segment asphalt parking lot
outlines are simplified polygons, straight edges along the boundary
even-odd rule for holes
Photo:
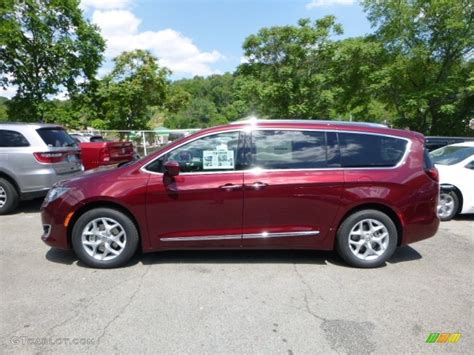
[[[399,249],[387,265],[377,269],[363,270],[346,267],[333,252],[256,251],[172,252],[137,255],[128,267],[112,270],[93,270],[79,263],[73,253],[50,249],[40,241],[39,201],[22,204],[17,214],[0,217],[0,318],[0,339],[2,352],[79,352],[240,353],[304,354],[315,353],[459,352],[466,353],[473,349],[473,284],[474,216],[463,217],[454,221],[443,223],[436,237]],[[426,344],[425,340],[431,332],[462,333],[461,340],[456,344]]]

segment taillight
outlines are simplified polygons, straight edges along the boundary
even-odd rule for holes
[[[36,160],[41,163],[57,163],[63,161],[66,157],[68,153],[69,152],[35,152],[37,153],[33,153]]]
[[[437,182],[439,182],[439,174],[438,170],[435,167],[431,167],[433,168],[425,169],[426,174],[433,180]]]
[[[108,148],[102,148],[100,152],[99,159],[100,162],[109,162],[110,160],[110,153]]]
[[[439,173],[432,161],[430,157],[429,153],[427,149],[425,149],[424,152],[424,170],[429,177],[433,180],[437,182],[439,182]]]

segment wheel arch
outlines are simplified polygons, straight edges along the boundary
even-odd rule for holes
[[[140,226],[136,218],[131,211],[122,205],[118,203],[111,201],[92,201],[82,206],[77,210],[74,213],[67,227],[67,231],[68,245],[72,245],[72,232],[75,224],[80,217],[85,213],[93,209],[100,208],[108,208],[113,209],[122,213],[129,217],[132,221],[137,229],[139,236],[139,248],[142,248],[142,231]]]
[[[365,203],[360,205],[355,206],[348,210],[338,222],[336,231],[340,229],[341,224],[351,215],[357,212],[364,210],[376,210],[385,213],[394,223],[397,229],[398,238],[397,242],[397,246],[401,245],[403,238],[403,227],[402,222],[400,218],[394,209],[388,206],[381,203]],[[336,247],[337,239],[338,238],[334,238],[334,248]]]
[[[0,178],[2,178],[6,180],[11,183],[17,192],[20,197],[21,193],[20,187],[14,178],[8,174],[2,171],[0,171]]]

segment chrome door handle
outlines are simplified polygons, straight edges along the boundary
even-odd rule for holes
[[[242,188],[242,185],[240,185],[228,183],[219,187],[222,189],[228,191],[238,190]]]
[[[255,190],[259,190],[264,188],[269,185],[268,184],[261,182],[254,182],[253,184],[247,185],[245,186],[247,187]]]

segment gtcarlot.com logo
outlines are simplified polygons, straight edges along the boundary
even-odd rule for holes
[[[57,337],[40,337],[34,338],[36,337],[20,336],[12,336],[10,339],[11,344],[16,345],[64,345],[68,346],[83,345],[94,345],[96,339],[92,338],[79,338]]]
[[[461,333],[430,333],[427,339],[426,338],[426,343],[458,343],[461,338]]]

